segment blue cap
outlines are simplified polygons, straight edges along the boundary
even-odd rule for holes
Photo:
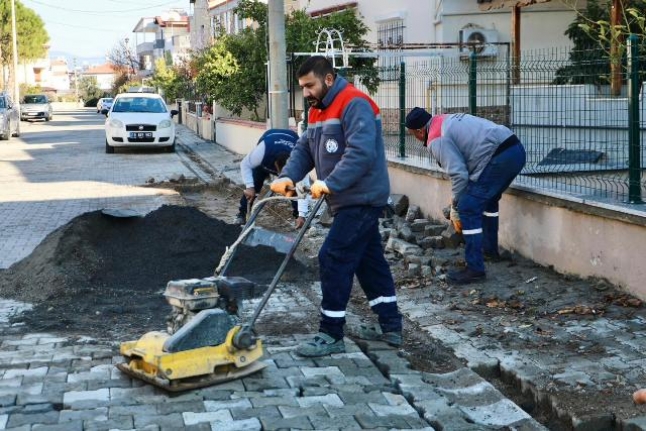
[[[405,124],[408,129],[420,129],[424,127],[428,123],[432,117],[425,109],[419,107],[415,107],[410,111],[406,117]]]

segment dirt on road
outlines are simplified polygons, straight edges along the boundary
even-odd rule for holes
[[[241,227],[230,224],[237,210],[240,188],[222,185],[209,188],[189,187],[181,190],[186,206],[164,206],[142,217],[116,218],[98,211],[81,215],[52,233],[26,258],[0,273],[0,296],[32,303],[35,309],[18,317],[28,331],[84,335],[115,341],[135,339],[149,330],[164,330],[168,307],[162,293],[168,280],[211,276],[226,249],[239,235]],[[489,264],[487,281],[464,287],[449,286],[440,275],[448,268],[463,265],[461,249],[439,249],[433,251],[437,266],[430,277],[409,277],[404,260],[390,255],[400,300],[428,305],[428,315],[405,323],[405,344],[400,353],[417,369],[429,372],[446,372],[465,365],[447,348],[430,338],[420,326],[439,324],[487,344],[496,344],[510,351],[530,351],[570,359],[574,356],[591,361],[599,360],[606,348],[600,339],[581,335],[559,336],[570,323],[592,324],[600,318],[622,321],[646,319],[642,302],[601,280],[585,280],[564,276],[514,255],[508,255],[505,260]],[[635,388],[618,376],[600,389],[582,382],[575,389],[554,383],[546,388],[561,407],[560,415],[502,376],[490,375],[488,379],[551,430],[568,430],[570,419],[600,412],[626,418],[645,414],[642,408],[633,404],[629,396]],[[284,256],[274,251],[243,248],[239,252],[232,272],[267,284]],[[285,280],[309,286],[317,279],[316,254],[318,244],[305,239],[298,257],[288,268]],[[265,224],[275,230],[294,229],[286,206],[284,210],[272,211]],[[373,317],[359,289],[354,289],[350,306],[351,310],[369,322]],[[318,317],[314,314],[301,327],[316,328]],[[273,328],[279,333],[289,333],[293,327]],[[316,303],[316,294],[304,290]],[[449,310],[438,315],[437,309]]]

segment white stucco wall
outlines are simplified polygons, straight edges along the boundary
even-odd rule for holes
[[[423,1],[417,0],[358,0],[358,10],[370,31],[366,38],[370,42],[377,42],[377,23],[381,20],[397,17],[404,18],[404,39],[406,43],[457,43],[459,39],[459,30],[470,25],[497,31],[499,42],[511,42],[511,9],[501,9],[490,11],[480,11],[476,0],[452,0],[448,1],[430,0]],[[525,50],[546,49],[572,46],[569,40],[563,33],[576,16],[576,12],[560,0],[554,0],[549,3],[535,5],[523,8],[521,14],[521,48]],[[345,3],[337,0],[308,0],[301,2],[301,7],[305,7],[308,12],[322,9]],[[578,8],[585,8],[585,0],[576,2]]]
[[[632,221],[621,221],[626,212],[618,211],[609,217],[595,214],[595,208],[581,204],[575,200],[551,198],[524,191],[514,189],[504,195],[500,204],[500,226],[499,239],[501,247],[519,254],[539,264],[553,267],[557,272],[576,275],[584,278],[591,277],[605,278],[613,284],[620,286],[642,299],[646,299],[646,265],[634,265],[646,252],[646,218],[640,217]],[[436,220],[444,220],[441,210],[450,202],[450,182],[428,172],[402,167],[391,162],[389,169],[391,184],[391,193],[408,195],[409,201],[419,206],[424,215]]]

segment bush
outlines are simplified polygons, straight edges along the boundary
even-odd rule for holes
[[[96,106],[98,102],[99,98],[92,98],[84,102],[84,107],[96,107]]]

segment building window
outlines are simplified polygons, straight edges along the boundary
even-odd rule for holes
[[[399,65],[403,57],[394,53],[402,50],[404,42],[404,19],[397,18],[385,21],[379,22],[377,26],[378,44],[378,49],[382,51],[392,51],[386,52],[380,58],[379,63],[381,79],[387,81],[397,80],[399,76]]]

